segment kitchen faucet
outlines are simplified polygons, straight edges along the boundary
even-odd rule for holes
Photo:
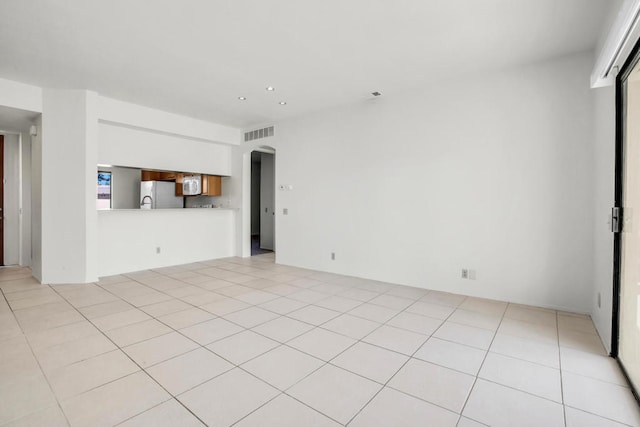
[[[148,195],[145,195],[142,199],[140,205],[142,207],[147,204],[152,205],[152,201],[153,201],[152,197]],[[145,203],[145,199],[149,198],[149,202],[147,203]]]

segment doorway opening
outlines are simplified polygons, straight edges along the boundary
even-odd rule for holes
[[[39,165],[32,165],[32,140],[36,137],[41,121],[41,113],[0,106],[0,167],[0,265],[7,266],[32,266],[32,239],[35,247],[41,242],[33,233],[32,224],[35,228],[40,223],[32,220],[32,185],[40,182],[41,178],[36,171]],[[40,189],[39,183],[35,188]]]
[[[251,154],[251,256],[275,252],[275,153],[255,150]]]

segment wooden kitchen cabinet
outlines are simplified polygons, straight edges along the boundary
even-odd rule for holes
[[[159,175],[158,180],[163,181],[174,181],[176,178],[177,173],[175,172],[159,172]]]
[[[202,175],[202,195],[213,196],[219,196],[222,194],[221,181],[221,176]]]
[[[175,195],[178,196],[183,196],[183,182],[184,174],[182,173],[176,173],[175,182]]]
[[[172,181],[176,180],[177,172],[168,172],[148,170],[141,170],[141,181]]]
[[[150,170],[142,170],[141,173],[141,181],[153,181],[158,180],[158,176],[159,172]]]

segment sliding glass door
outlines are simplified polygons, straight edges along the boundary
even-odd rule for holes
[[[640,71],[640,62],[633,65],[629,65],[627,71],[622,73],[618,81],[618,130],[616,177],[616,206],[623,208],[614,210],[612,217],[612,224],[615,228],[619,224],[616,238],[616,259],[618,274],[616,286],[619,292],[617,320],[614,308],[614,332],[613,353],[617,355],[619,360],[636,390],[639,390],[640,382]],[[617,347],[615,338],[616,320],[618,329],[617,340]]]

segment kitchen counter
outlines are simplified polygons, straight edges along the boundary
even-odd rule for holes
[[[197,262],[220,258],[235,256],[236,217],[238,209],[230,208],[175,208],[173,209],[131,209],[99,210],[97,215],[99,256],[98,273],[100,277],[135,271]],[[142,214],[138,212],[154,212]]]
[[[153,211],[237,211],[239,208],[167,208],[165,209],[98,209],[98,212],[117,212],[124,211],[129,212],[142,211],[146,212]]]

